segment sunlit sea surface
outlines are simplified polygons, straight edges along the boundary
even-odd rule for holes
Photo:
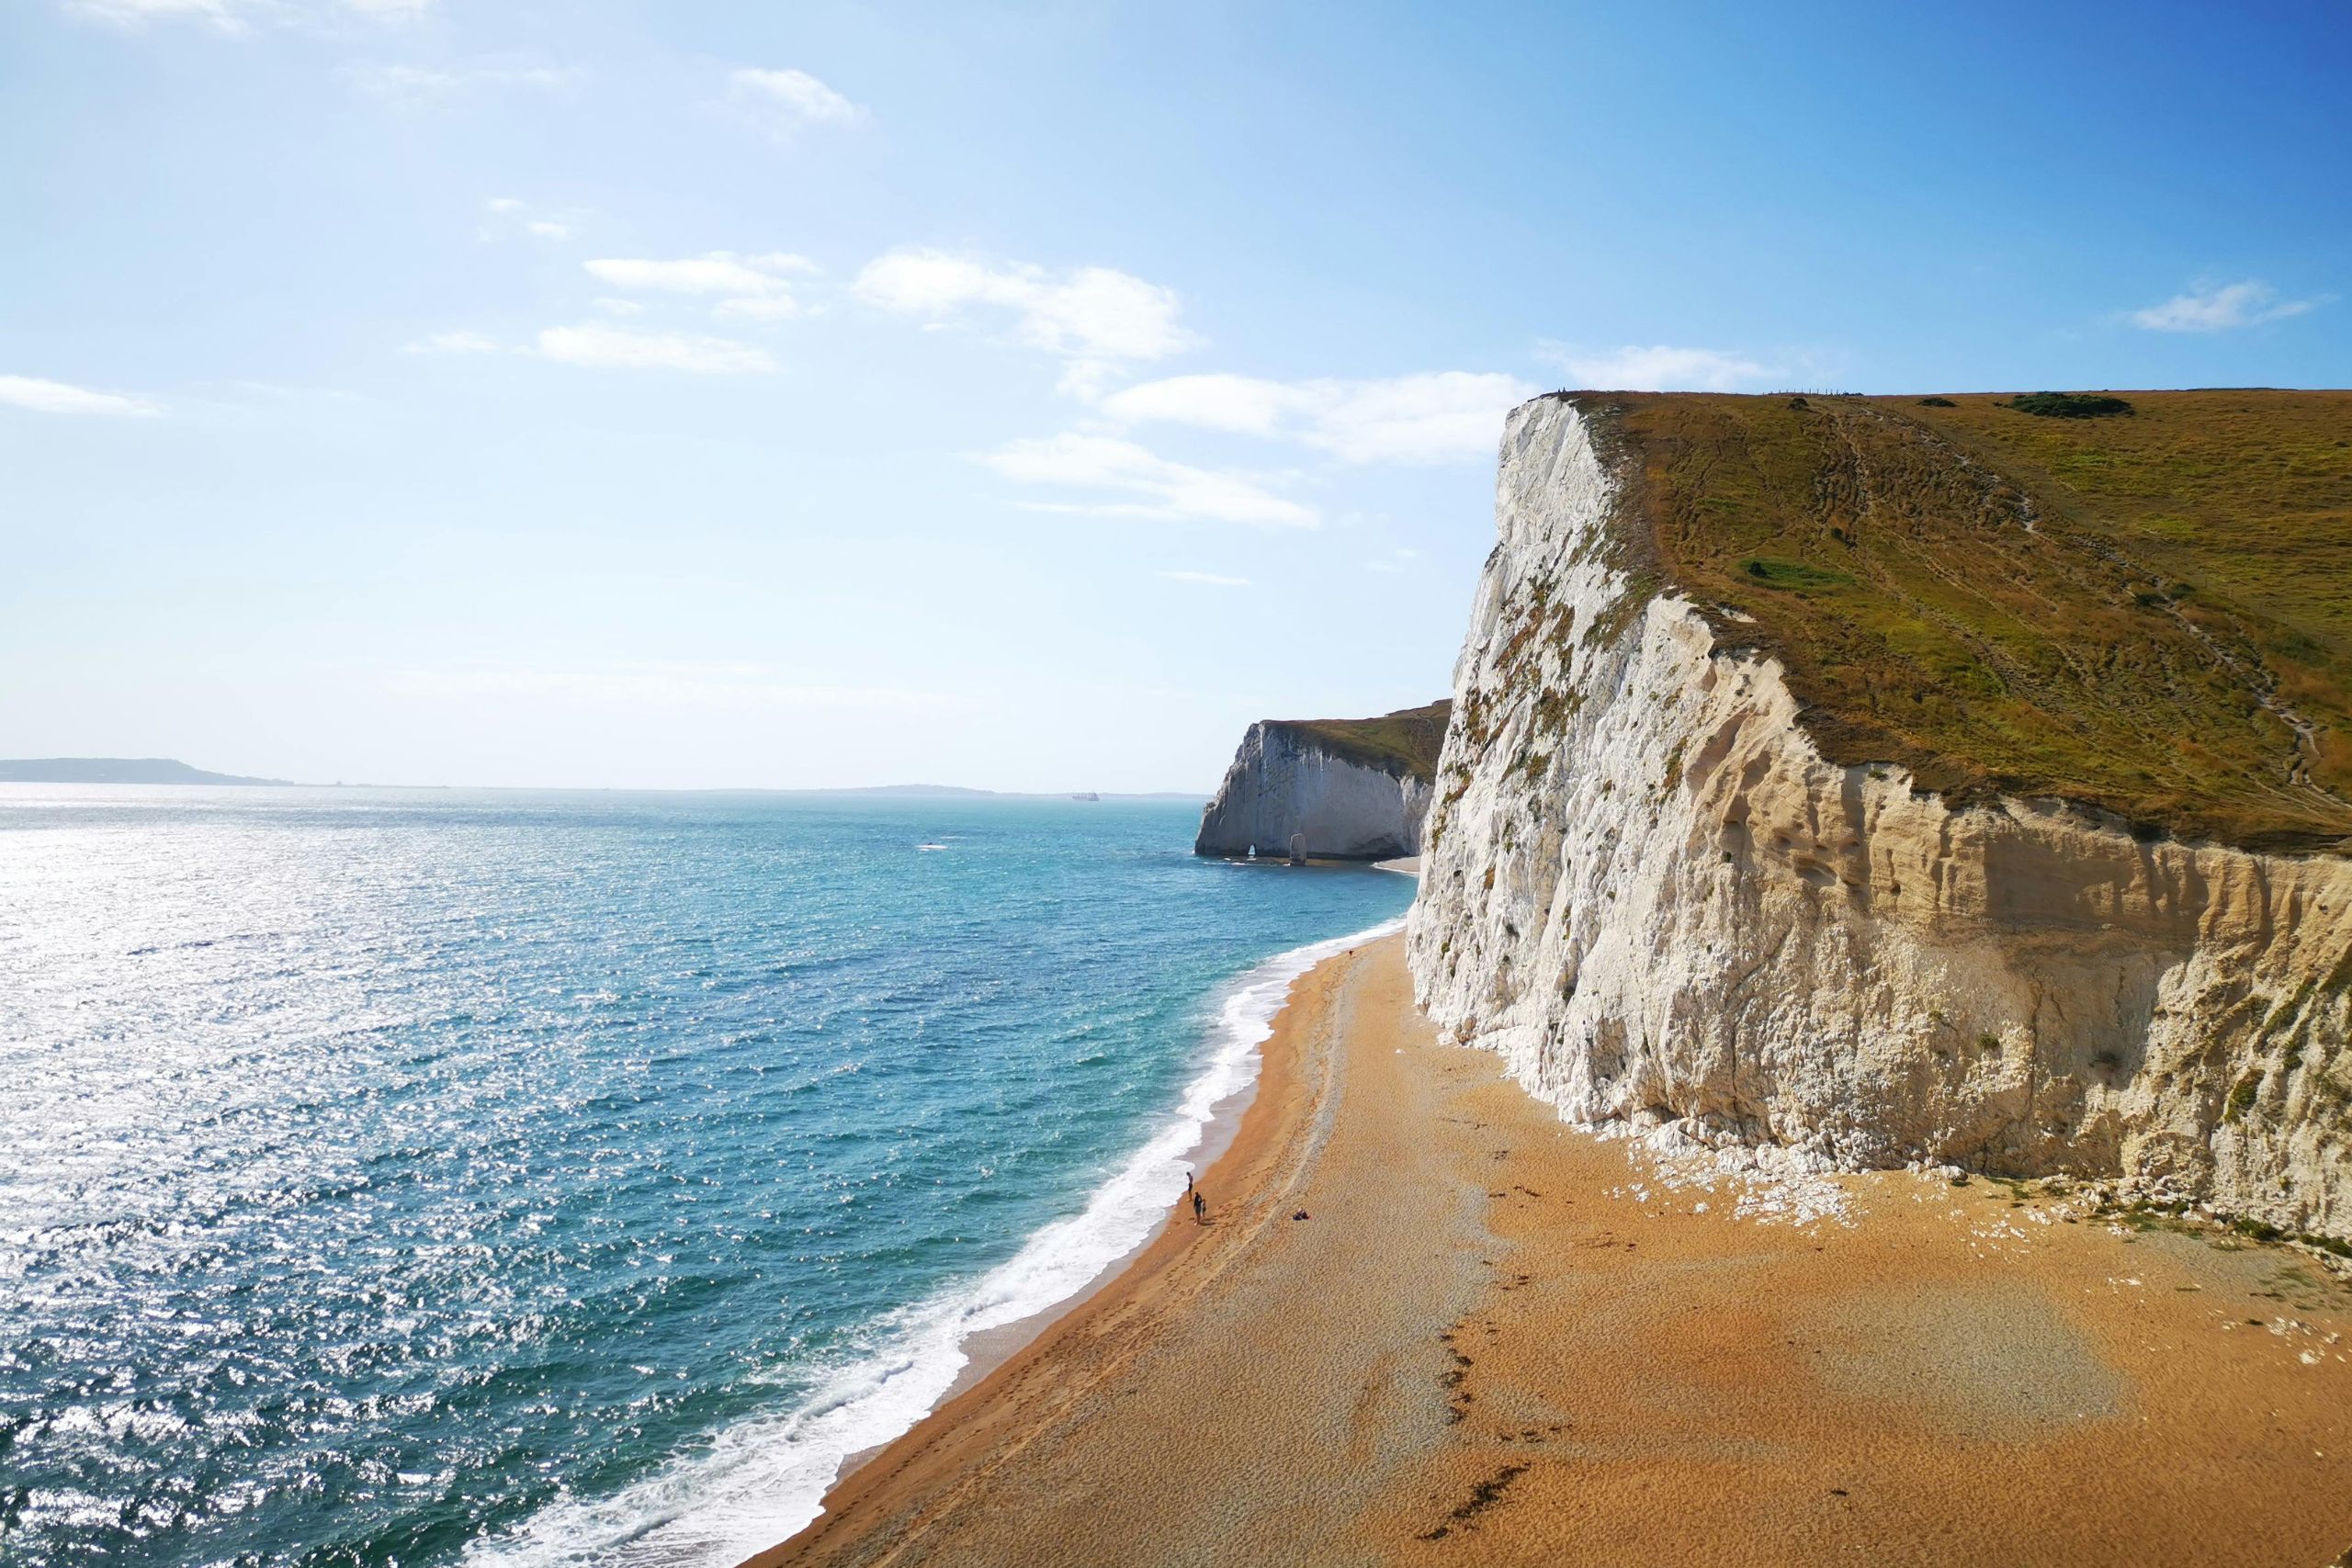
[[[1308,945],[1400,916],[1411,884],[1372,869],[1300,872],[1198,862],[1187,852],[1198,807],[1162,802],[0,785],[0,1561],[8,1563],[729,1563],[810,1518],[839,1459],[901,1431],[950,1384],[967,1333],[1022,1318],[1071,1292],[1142,1239],[1173,1196],[1210,1107],[1250,1081],[1254,1041]]]

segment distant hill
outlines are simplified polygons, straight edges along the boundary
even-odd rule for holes
[[[78,758],[51,758],[44,759],[0,759],[0,783],[153,784],[225,785],[256,785],[283,784],[289,781],[226,774],[201,770],[173,759]]]

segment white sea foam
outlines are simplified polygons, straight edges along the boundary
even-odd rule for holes
[[[1262,1043],[1293,981],[1319,960],[1402,928],[1398,919],[1353,935],[1303,946],[1268,960],[1225,987],[1195,1074],[1179,1104],[1141,1147],[1092,1194],[1081,1213],[1042,1227],[1004,1264],[875,1325],[873,1354],[842,1369],[789,1410],[741,1422],[608,1499],[560,1499],[511,1532],[473,1543],[464,1557],[469,1568],[548,1568],[591,1563],[636,1568],[690,1568],[732,1563],[796,1532],[821,1513],[821,1499],[846,1458],[902,1435],[939,1403],[969,1360],[964,1347],[974,1335],[1018,1323],[1067,1301],[1148,1237],[1183,1190],[1185,1176],[1220,1104],[1255,1082]]]

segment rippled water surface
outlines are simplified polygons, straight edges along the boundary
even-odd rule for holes
[[[954,1376],[961,1336],[1046,1305],[1133,1244],[1168,1199],[1207,1105],[1247,1079],[1249,1040],[1295,966],[1268,959],[1400,915],[1411,885],[1374,871],[1295,872],[1199,863],[1186,852],[1198,808],[1179,803],[0,786],[0,1561],[19,1564],[709,1562],[729,1561],[805,1520],[838,1457],[902,1428]]]

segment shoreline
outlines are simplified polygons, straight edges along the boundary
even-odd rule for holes
[[[1100,1329],[1113,1329],[1185,1261],[1203,1233],[1225,1224],[1220,1194],[1261,1184],[1316,1111],[1329,1105],[1328,1087],[1305,1082],[1296,1001],[1302,989],[1329,985],[1331,966],[1376,942],[1400,943],[1402,934],[1383,927],[1339,942],[1354,944],[1322,958],[1292,979],[1265,1039],[1257,1045],[1258,1072],[1244,1091],[1221,1150],[1196,1170],[1196,1186],[1212,1201],[1208,1225],[1194,1225],[1182,1213],[1182,1200],[1167,1210],[1149,1238],[1044,1321],[1029,1338],[1003,1354],[985,1371],[965,1380],[915,1426],[891,1442],[855,1457],[827,1491],[820,1516],[783,1542],[745,1559],[741,1568],[763,1568],[813,1559],[845,1524],[855,1525],[866,1511],[888,1506],[912,1471],[919,1487],[933,1469],[947,1470],[964,1457],[956,1450],[994,1430],[1008,1390],[1024,1377],[1048,1371],[1069,1341]]]
[[[1826,1562],[2326,1563],[2352,1542],[2352,1286],[2290,1251],[2114,1216],[2054,1189],[1893,1171],[1832,1178],[1834,1205],[1787,1204],[1765,1178],[1656,1161],[1636,1144],[1574,1130],[1502,1076],[1497,1057],[1441,1042],[1414,1009],[1396,935],[1328,958],[1293,984],[1233,1145],[1202,1178],[1215,1224],[1170,1224],[1123,1269],[1030,1343],[835,1483],[817,1521],[748,1563],[1066,1564],[1285,1561],[1408,1563]]]
[[[967,1363],[933,1408],[904,1434],[846,1455],[826,1497],[872,1459],[882,1453],[1009,1361],[1037,1345],[1057,1325],[1114,1283],[1178,1221],[1179,1204],[1162,1213],[1138,1243],[1114,1258],[1071,1293],[1020,1320],[976,1332],[961,1343]],[[1215,1103],[1203,1127],[1197,1153],[1201,1169],[1212,1169],[1233,1143],[1250,1106],[1255,1102],[1264,1073],[1261,1043],[1258,1068],[1246,1085]]]
[[[1079,1226],[1104,1203],[1115,1201],[1120,1190],[1172,1181],[1184,1168],[1204,1172],[1233,1145],[1263,1090],[1267,1052],[1296,983],[1331,955],[1379,939],[1401,929],[1401,917],[1347,935],[1313,942],[1276,953],[1222,983],[1211,994],[1213,1012],[1202,1037],[1204,1049],[1166,1127],[1155,1133],[1088,1195],[1086,1208],[1025,1238],[1022,1253],[979,1283],[1049,1242],[1057,1230]],[[830,1498],[856,1472],[1012,1360],[1021,1358],[1148,1256],[1170,1228],[1174,1208],[1153,1211],[1134,1243],[1044,1305],[1013,1320],[964,1330],[952,1346],[962,1361],[924,1410],[895,1432],[842,1453],[822,1493],[800,1506],[816,1508],[808,1523],[821,1521]],[[1171,1150],[1162,1146],[1174,1133],[1190,1126],[1190,1147]],[[1216,1093],[1204,1106],[1197,1097]]]

